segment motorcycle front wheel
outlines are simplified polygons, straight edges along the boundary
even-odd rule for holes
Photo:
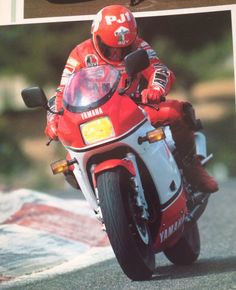
[[[137,208],[134,197],[135,193],[132,187],[129,173],[124,168],[116,168],[112,170],[103,172],[98,177],[97,184],[99,195],[99,200],[108,237],[117,259],[124,273],[132,280],[145,280],[150,279],[155,268],[155,256],[151,247],[151,237],[147,221],[137,217]]]
[[[195,262],[197,259],[200,253],[200,237],[197,222],[194,222],[190,227],[185,229],[183,236],[178,240],[176,244],[171,247],[166,249],[164,252],[165,256],[174,264],[177,265],[189,265]]]

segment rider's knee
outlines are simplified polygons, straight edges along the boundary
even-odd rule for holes
[[[184,116],[183,111],[183,102],[182,102],[175,100],[170,100],[172,101],[167,101],[161,108],[160,113],[163,120],[167,119],[168,121],[169,119],[170,124],[177,123],[183,120]]]

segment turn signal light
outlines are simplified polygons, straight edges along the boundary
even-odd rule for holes
[[[54,162],[50,165],[52,170],[52,171],[54,175],[61,173],[68,172],[69,170],[69,168],[67,160],[59,160]]]
[[[162,128],[157,128],[157,129],[150,131],[145,134],[147,135],[143,137],[139,137],[138,139],[138,143],[141,144],[146,141],[148,141],[150,143],[158,142],[159,141],[165,139],[165,134]]]
[[[69,171],[69,167],[73,164],[77,162],[75,159],[69,161],[65,159],[61,160],[59,160],[52,163],[51,163],[50,167],[51,166],[52,171],[54,175],[61,173],[67,173]]]

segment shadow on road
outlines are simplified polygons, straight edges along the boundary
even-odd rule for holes
[[[203,276],[213,274],[236,271],[236,256],[224,258],[204,259],[198,261],[198,262],[192,265],[188,266],[179,266],[173,265],[161,267],[156,269],[155,273],[153,276],[152,280],[178,279],[186,278],[191,277]]]

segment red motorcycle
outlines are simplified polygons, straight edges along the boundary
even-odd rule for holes
[[[167,258],[176,265],[187,265],[192,263],[198,258],[200,250],[200,241],[197,221],[206,207],[209,195],[194,191],[183,175],[181,167],[181,162],[178,158],[169,126],[154,128],[148,120],[145,112],[140,105],[126,93],[131,91],[139,73],[150,64],[145,50],[139,50],[127,56],[124,62],[129,77],[124,79],[125,74],[121,74],[117,69],[109,65],[103,65],[79,70],[72,75],[65,89],[63,99],[63,109],[59,112],[51,112],[59,115],[58,135],[59,139],[69,153],[70,159],[58,161],[52,164],[54,174],[62,172],[66,175],[73,172],[76,180],[85,197],[104,226],[117,259],[124,273],[132,280],[143,280],[151,277],[155,269],[155,254],[163,251]],[[49,110],[47,98],[41,88],[36,87],[23,90],[22,95],[26,105],[30,107],[42,106]],[[204,165],[211,157],[206,155],[206,141],[203,133],[195,132],[197,151]]]

